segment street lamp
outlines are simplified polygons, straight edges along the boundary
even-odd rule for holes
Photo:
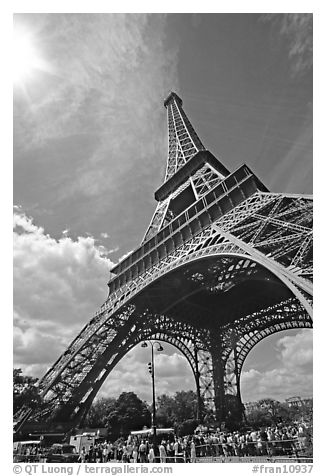
[[[152,342],[153,341],[148,341],[151,346],[151,361],[148,365],[150,375],[151,373],[152,383],[152,404],[153,408],[152,413],[152,423],[153,435],[153,439],[154,447],[156,444],[156,414],[155,391],[155,379],[154,356],[154,348],[156,344],[157,346],[157,351],[160,352],[164,350],[161,344],[157,341]],[[148,347],[148,343],[146,341],[142,342],[141,347],[146,348]]]

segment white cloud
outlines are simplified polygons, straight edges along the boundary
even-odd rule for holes
[[[106,283],[109,276],[109,269],[113,264],[106,256],[105,248],[97,246],[93,237],[80,237],[75,241],[68,237],[63,237],[57,240],[46,234],[43,228],[36,225],[31,218],[23,214],[14,214],[14,366],[23,368],[26,373],[40,377],[54,362],[104,301],[107,295]],[[283,336],[278,339],[275,346],[275,368],[265,370],[252,368],[242,373],[241,380],[243,401],[257,400],[266,396],[283,400],[287,397],[297,394],[301,396],[312,396],[312,332],[302,331],[293,336]],[[151,385],[147,364],[150,359],[149,352],[138,345],[121,360],[102,387],[99,395],[117,396],[123,391],[134,391],[143,399],[151,402]],[[156,371],[156,389],[158,395],[164,393],[172,394],[179,390],[195,389],[194,376],[187,360],[170,345],[163,343],[164,351],[155,355]]]
[[[134,391],[141,399],[151,402],[152,396],[151,378],[148,369],[148,363],[150,359],[149,349],[142,349],[139,345],[130,351],[119,363],[111,373],[99,392],[98,397],[105,396],[117,396],[124,391]],[[160,395],[164,393],[171,395],[180,390],[195,390],[195,382],[193,374],[188,361],[170,345],[163,343],[164,351],[155,355],[155,380],[156,394]]]
[[[274,30],[274,35],[271,40],[278,45],[280,38],[284,38],[286,40],[289,62],[293,75],[300,75],[313,67],[313,13],[288,13],[286,14],[265,14],[261,17],[263,21],[272,23]]]
[[[312,346],[312,331],[300,331],[294,336],[286,336],[279,339],[276,344],[276,360],[280,361],[276,368],[267,371],[257,370],[253,367],[247,371],[242,372],[241,379],[241,389],[243,401],[256,401],[262,398],[268,397],[275,398],[281,401],[291,396],[298,395],[304,397],[311,397],[313,386],[312,363],[313,359]]]
[[[112,263],[101,250],[101,246],[96,246],[93,237],[79,237],[75,242],[69,237],[63,237],[57,240],[45,233],[43,228],[34,224],[33,219],[23,214],[14,214],[14,365],[21,368],[28,374],[41,377],[65,349],[106,298],[106,284]],[[150,358],[149,349],[142,349],[140,345],[131,350],[119,363],[103,386],[99,395],[108,395],[117,396],[123,391],[134,391],[143,399],[151,402],[151,382],[147,365]],[[157,394],[167,393],[171,394],[180,389],[194,389],[195,381],[188,361],[170,345],[163,343],[164,349],[163,353],[156,354],[155,358],[157,382]]]
[[[15,365],[30,369],[40,371],[50,366],[105,300],[107,296],[106,284],[110,268],[113,264],[95,244],[94,238],[88,237],[80,237],[75,241],[67,237],[56,240],[47,235],[42,228],[34,224],[32,219],[22,214],[14,214],[14,343]]]
[[[27,23],[41,42],[42,54],[51,66],[52,73],[43,75],[28,88],[28,101],[16,93],[14,106],[15,112],[15,140],[16,160],[19,159],[19,151],[47,146],[69,137],[84,135],[93,146],[78,163],[78,167],[68,184],[60,184],[60,191],[57,195],[57,200],[63,200],[78,193],[91,197],[115,187],[119,177],[135,169],[136,152],[138,169],[158,168],[157,162],[153,161],[165,144],[165,132],[161,127],[163,114],[162,99],[171,88],[177,88],[177,46],[168,49],[166,39],[166,14],[54,14],[48,15],[40,14],[15,16],[15,22]],[[61,155],[57,154],[57,161],[61,161]],[[50,156],[44,153],[44,160]]]
[[[280,339],[277,345],[281,353],[281,359],[287,369],[295,371],[302,374],[312,373],[313,354],[312,339],[312,331],[308,331],[306,332],[299,332],[295,337],[286,336]]]

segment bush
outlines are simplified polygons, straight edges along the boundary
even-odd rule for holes
[[[179,424],[175,425],[175,429],[178,436],[183,436],[193,434],[198,425],[198,421],[194,419],[189,419]]]

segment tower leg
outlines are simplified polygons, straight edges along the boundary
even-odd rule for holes
[[[198,350],[196,344],[194,347],[195,368],[195,379],[196,383],[197,403],[197,419],[200,424],[204,423],[203,422],[203,404],[200,387],[200,375],[198,361]]]
[[[241,397],[240,386],[240,372],[238,364],[237,338],[235,334],[232,337],[233,343],[232,341],[233,346],[234,358],[234,368],[235,376],[236,388],[237,408],[237,412],[240,417],[241,421],[244,419],[244,408]]]
[[[218,329],[211,332],[211,350],[213,369],[213,376],[215,399],[215,403],[216,421],[220,427],[225,423],[226,416],[226,402],[224,384],[224,366],[222,358],[221,331]]]

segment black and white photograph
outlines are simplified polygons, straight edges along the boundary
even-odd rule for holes
[[[252,463],[257,470],[265,464],[301,464],[310,472],[313,464],[313,227],[313,13],[35,13],[13,13],[12,79],[13,83],[13,463],[21,469],[21,463],[68,464],[84,473],[87,464],[107,469],[121,463],[164,471],[178,463]]]

